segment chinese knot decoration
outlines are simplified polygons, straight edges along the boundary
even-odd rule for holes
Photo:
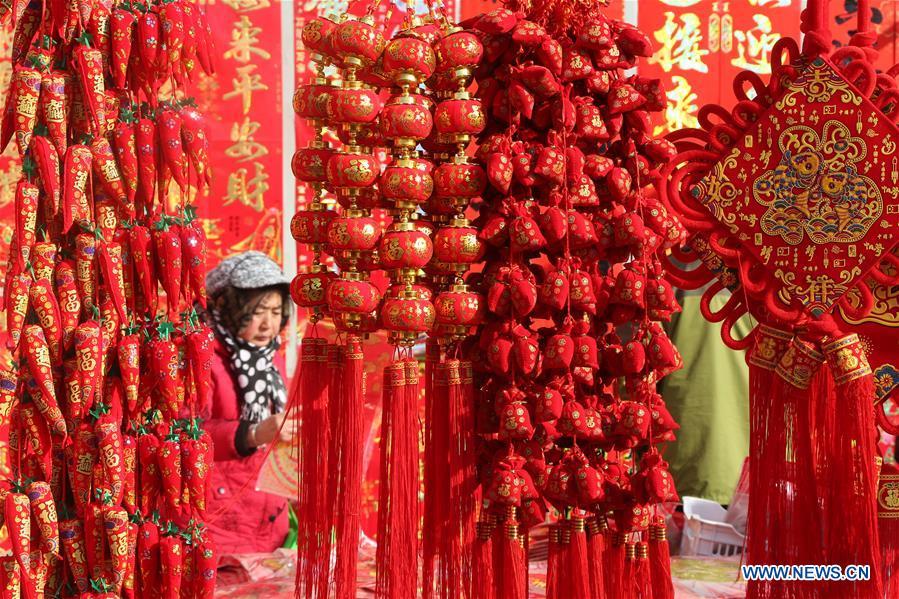
[[[671,134],[678,152],[666,170],[662,199],[677,213],[689,232],[688,245],[671,253],[681,264],[700,263],[688,272],[669,264],[669,279],[681,288],[696,289],[711,283],[703,295],[702,312],[711,322],[722,322],[724,341],[734,349],[749,349],[751,433],[748,561],[754,564],[869,564],[872,578],[863,582],[750,582],[749,596],[893,596],[897,590],[895,530],[880,537],[887,559],[881,560],[878,526],[889,531],[893,508],[879,499],[874,413],[875,387],[867,356],[870,347],[852,329],[872,311],[874,292],[899,283],[894,233],[899,216],[887,203],[886,193],[895,182],[894,148],[898,135],[895,73],[875,73],[868,2],[858,2],[859,27],[850,44],[831,53],[826,2],[811,2],[802,14],[803,48],[790,38],[779,41],[772,54],[772,75],[767,85],[756,73],[744,72],[733,81],[737,103],[731,111],[713,104],[699,111],[700,128]],[[748,312],[759,324],[745,339],[734,339],[730,331],[737,319]],[[724,307],[716,312],[710,308],[711,298],[721,292],[730,294]]]
[[[310,310],[313,323],[330,315],[344,343],[328,344],[315,330],[302,344],[302,370],[295,391],[302,408],[300,509],[308,516],[301,526],[297,592],[307,597],[354,597],[361,470],[361,341],[364,334],[384,328],[400,357],[384,371],[376,594],[386,598],[415,597],[419,570],[417,418],[419,367],[407,349],[425,332],[425,438],[421,585],[424,597],[524,597],[527,529],[551,519],[550,597],[673,596],[661,505],[678,497],[656,444],[671,440],[676,427],[655,389],[656,381],[680,366],[680,358],[661,326],[678,308],[658,255],[683,241],[683,228],[657,198],[656,181],[676,148],[651,136],[649,113],[664,108],[660,82],[623,73],[652,50],[646,36],[632,26],[606,18],[595,5],[556,1],[522,10],[499,10],[470,21],[468,30],[450,25],[438,8],[421,18],[410,9],[402,27],[388,39],[375,25],[374,6],[362,17],[318,18],[307,23],[302,36],[316,66],[316,78],[295,93],[295,111],[315,126],[315,137],[293,157],[294,174],[314,190],[313,201],[294,217],[291,233],[313,250],[313,263],[292,283],[294,301]],[[332,531],[337,559],[331,575]]]
[[[201,427],[200,413],[208,408],[213,335],[199,320],[194,306],[205,307],[206,240],[202,226],[186,200],[207,192],[210,177],[203,119],[191,102],[173,95],[201,69],[212,72],[210,38],[203,8],[188,0],[136,4],[82,0],[52,4],[15,1],[0,8],[0,18],[13,21],[12,77],[0,130],[0,148],[14,142],[25,165],[15,195],[17,219],[3,286],[10,346],[16,362],[0,366],[0,498],[3,504],[0,550],[0,593],[4,597],[212,597],[217,563],[216,551],[205,532],[206,486],[212,459],[211,441]],[[159,91],[170,81],[172,92]]]

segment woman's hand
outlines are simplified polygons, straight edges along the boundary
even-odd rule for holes
[[[283,412],[278,414],[273,415],[251,427],[248,432],[248,445],[251,447],[257,447],[271,443],[277,438],[283,441],[290,441],[296,434],[298,430],[298,420],[294,419],[286,419],[286,413]]]

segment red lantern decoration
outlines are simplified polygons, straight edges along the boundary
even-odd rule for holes
[[[374,27],[374,18],[367,16],[358,21],[351,17],[346,21],[338,25],[330,36],[334,50],[348,68],[358,68],[372,64],[379,58],[384,46],[384,40]]]
[[[424,160],[408,159],[404,158],[397,160],[386,168],[380,177],[379,188],[383,197],[387,200],[396,204],[397,208],[413,208],[417,205],[425,202],[431,196],[433,189],[433,180],[429,171],[432,167],[430,162]]]
[[[378,159],[372,154],[363,154],[358,148],[350,146],[347,152],[336,152],[329,158],[326,169],[328,181],[336,188],[342,188],[357,189],[371,186],[376,182],[380,172],[380,165]]]
[[[421,269],[427,265],[433,255],[433,245],[428,235],[421,231],[415,229],[411,223],[398,223],[393,229],[388,231],[382,236],[379,247],[379,257],[382,266],[388,270]]]
[[[337,250],[358,252],[371,250],[376,247],[381,233],[380,227],[375,219],[364,215],[359,210],[347,210],[345,214],[335,218],[328,224],[327,237],[331,247]]]
[[[415,86],[420,81],[428,79],[434,72],[436,60],[434,51],[428,42],[414,37],[396,37],[386,45],[383,55],[383,71],[389,75],[397,86]]]

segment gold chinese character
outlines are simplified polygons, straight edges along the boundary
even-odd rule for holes
[[[254,26],[248,17],[244,14],[239,21],[234,23],[229,44],[229,49],[223,53],[224,59],[232,59],[240,63],[245,64],[249,62],[254,54],[260,57],[264,60],[269,60],[272,54],[261,48],[257,47],[259,43],[258,35],[263,32],[260,27]]]
[[[756,26],[746,31],[735,31],[734,36],[738,42],[737,48],[738,56],[731,60],[732,65],[761,74],[771,74],[770,55],[772,50],[779,37],[776,33],[772,33],[773,27],[770,18],[762,14],[756,14],[753,18]]]
[[[254,175],[249,180],[247,169],[242,167],[229,175],[226,194],[223,204],[225,206],[238,202],[258,212],[262,212],[264,208],[264,194],[270,187],[268,183],[269,175],[265,173],[263,163],[254,162]]]
[[[667,101],[665,112],[665,124],[655,127],[654,133],[656,135],[685,128],[699,127],[697,116],[698,110],[696,102],[698,97],[685,77],[674,75],[672,79],[673,87],[666,93]]]
[[[236,12],[241,13],[250,12],[267,8],[271,6],[269,0],[223,0],[223,3]]]
[[[260,158],[269,154],[269,150],[261,143],[255,141],[254,136],[262,125],[258,122],[250,121],[249,117],[245,117],[243,123],[234,123],[231,130],[230,137],[233,144],[224,151],[227,157],[235,159],[239,162],[243,162]]]
[[[703,61],[703,57],[709,53],[709,49],[701,49],[702,35],[700,18],[694,13],[685,13],[679,17],[681,23],[677,23],[673,12],[665,12],[666,20],[662,28],[654,32],[654,36],[660,47],[650,59],[650,63],[659,64],[662,69],[667,72],[671,71],[675,66],[681,70],[693,70],[703,73],[708,73],[708,67]]]
[[[253,72],[258,66],[253,64],[236,68],[237,76],[232,81],[233,90],[223,95],[225,100],[240,96],[242,104],[242,114],[247,115],[252,105],[252,91],[269,90],[268,86],[262,83],[261,75]]]

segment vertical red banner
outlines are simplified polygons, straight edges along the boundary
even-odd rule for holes
[[[668,106],[657,125],[656,134],[697,125],[697,113],[701,106],[712,102],[731,107],[735,102],[732,86],[733,77],[742,70],[750,70],[764,77],[770,73],[770,57],[774,45],[781,36],[799,36],[800,0],[656,0],[639,3],[638,25],[653,37],[655,52],[646,65],[640,67],[641,75],[661,78],[667,92]]]
[[[208,120],[211,158],[214,177],[210,195],[199,207],[210,242],[210,265],[230,254],[251,249],[262,251],[280,263],[282,242],[282,172],[286,161],[282,151],[282,110],[281,17],[280,3],[269,0],[214,0],[205,5],[216,46],[215,76],[200,78],[195,91],[198,102]]]

